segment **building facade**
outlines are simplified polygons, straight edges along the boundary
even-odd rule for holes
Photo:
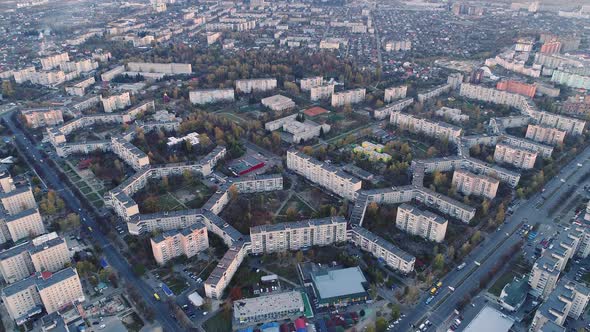
[[[465,170],[458,169],[454,171],[452,182],[452,185],[460,192],[466,195],[473,195],[482,196],[491,200],[495,198],[499,184],[499,180],[487,176],[475,174]]]
[[[410,234],[419,236],[428,240],[436,242],[442,242],[444,239],[448,222],[446,219],[429,211],[421,209],[419,207],[405,203],[403,203],[397,208],[396,227]]]
[[[501,163],[505,163],[510,164],[518,168],[526,169],[530,169],[534,168],[535,160],[536,162],[537,152],[503,143],[497,143],[494,153],[494,161]]]

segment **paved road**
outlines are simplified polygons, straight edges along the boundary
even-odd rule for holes
[[[495,232],[486,238],[483,244],[478,247],[464,260],[466,267],[459,271],[453,270],[442,280],[444,285],[442,290],[429,305],[424,304],[428,295],[423,296],[419,303],[400,324],[400,329],[410,331],[412,327],[426,319],[430,320],[433,324],[432,331],[452,314],[457,305],[470,290],[478,286],[480,278],[487,274],[501,257],[509,251],[512,245],[518,243],[521,239],[516,232],[522,223],[553,223],[553,218],[548,217],[549,211],[559,199],[571,186],[584,184],[582,178],[585,173],[590,171],[590,148],[587,148],[577,156],[574,160],[564,167],[558,175],[546,184],[544,193],[545,199],[538,194],[523,202],[517,207],[512,216],[508,217],[500,230]],[[456,289],[452,292],[447,286],[451,286]],[[480,266],[475,265],[475,261],[480,262]],[[581,168],[576,164],[581,163]],[[529,221],[524,221],[525,217]]]
[[[134,274],[131,267],[125,259],[110,242],[107,236],[101,232],[98,225],[89,212],[85,210],[76,196],[62,182],[53,168],[47,167],[46,163],[40,161],[44,158],[36,148],[34,144],[25,136],[21,129],[17,127],[10,117],[10,113],[2,117],[5,121],[8,127],[13,133],[22,153],[31,164],[36,165],[40,168],[39,174],[46,183],[55,190],[58,191],[70,209],[77,211],[80,216],[83,227],[86,230],[92,229],[91,236],[102,249],[104,256],[112,267],[118,271],[120,277],[130,284],[136,287],[146,303],[154,309],[155,317],[162,326],[165,331],[178,331],[182,330],[175,320],[170,317],[170,313],[166,304],[153,298],[153,289]]]

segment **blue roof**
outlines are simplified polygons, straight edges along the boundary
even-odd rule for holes
[[[100,260],[100,264],[103,269],[107,268],[109,265],[105,258],[103,256]]]
[[[161,286],[162,289],[167,296],[173,296],[174,294],[168,286],[164,283],[162,283]]]

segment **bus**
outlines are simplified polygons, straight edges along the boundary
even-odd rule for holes
[[[160,298],[158,294],[156,293],[154,293],[154,298],[158,301],[160,301]]]

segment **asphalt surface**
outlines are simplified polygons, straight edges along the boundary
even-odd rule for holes
[[[571,186],[584,184],[582,178],[585,173],[590,171],[590,147],[583,151],[570,163],[563,167],[557,176],[546,183],[544,192],[536,194],[528,200],[521,201],[511,216],[507,217],[505,222],[501,229],[488,236],[483,243],[472,251],[465,259],[466,266],[461,270],[455,269],[447,274],[443,280],[443,288],[429,305],[424,304],[429,294],[424,295],[417,306],[401,321],[398,328],[405,331],[412,331],[426,319],[434,324],[428,331],[433,331],[445,321],[454,311],[461,300],[474,288],[478,287],[480,279],[490,271],[503,255],[509,252],[510,248],[522,239],[517,232],[521,225],[525,223],[531,224],[538,223],[553,223],[553,217],[549,217],[549,212],[554,206],[562,195],[566,193]],[[454,292],[447,287],[454,287]],[[480,265],[475,264],[476,260]],[[581,163],[581,168],[577,165]]]
[[[145,281],[134,274],[130,265],[122,255],[110,242],[107,236],[100,231],[98,225],[89,212],[85,210],[76,196],[62,182],[59,178],[55,170],[47,166],[44,158],[33,143],[26,137],[20,128],[18,128],[11,118],[11,112],[2,117],[5,121],[8,127],[13,133],[19,147],[20,152],[24,155],[30,164],[37,165],[40,170],[39,175],[45,183],[59,193],[69,208],[80,215],[82,227],[85,231],[90,232],[90,235],[103,250],[103,255],[111,267],[117,270],[120,279],[123,279],[127,283],[136,287],[145,302],[154,309],[155,314],[155,318],[165,331],[181,331],[182,329],[177,323],[175,319],[171,318],[171,313],[165,303],[161,301],[156,301],[153,296],[155,292]]]

